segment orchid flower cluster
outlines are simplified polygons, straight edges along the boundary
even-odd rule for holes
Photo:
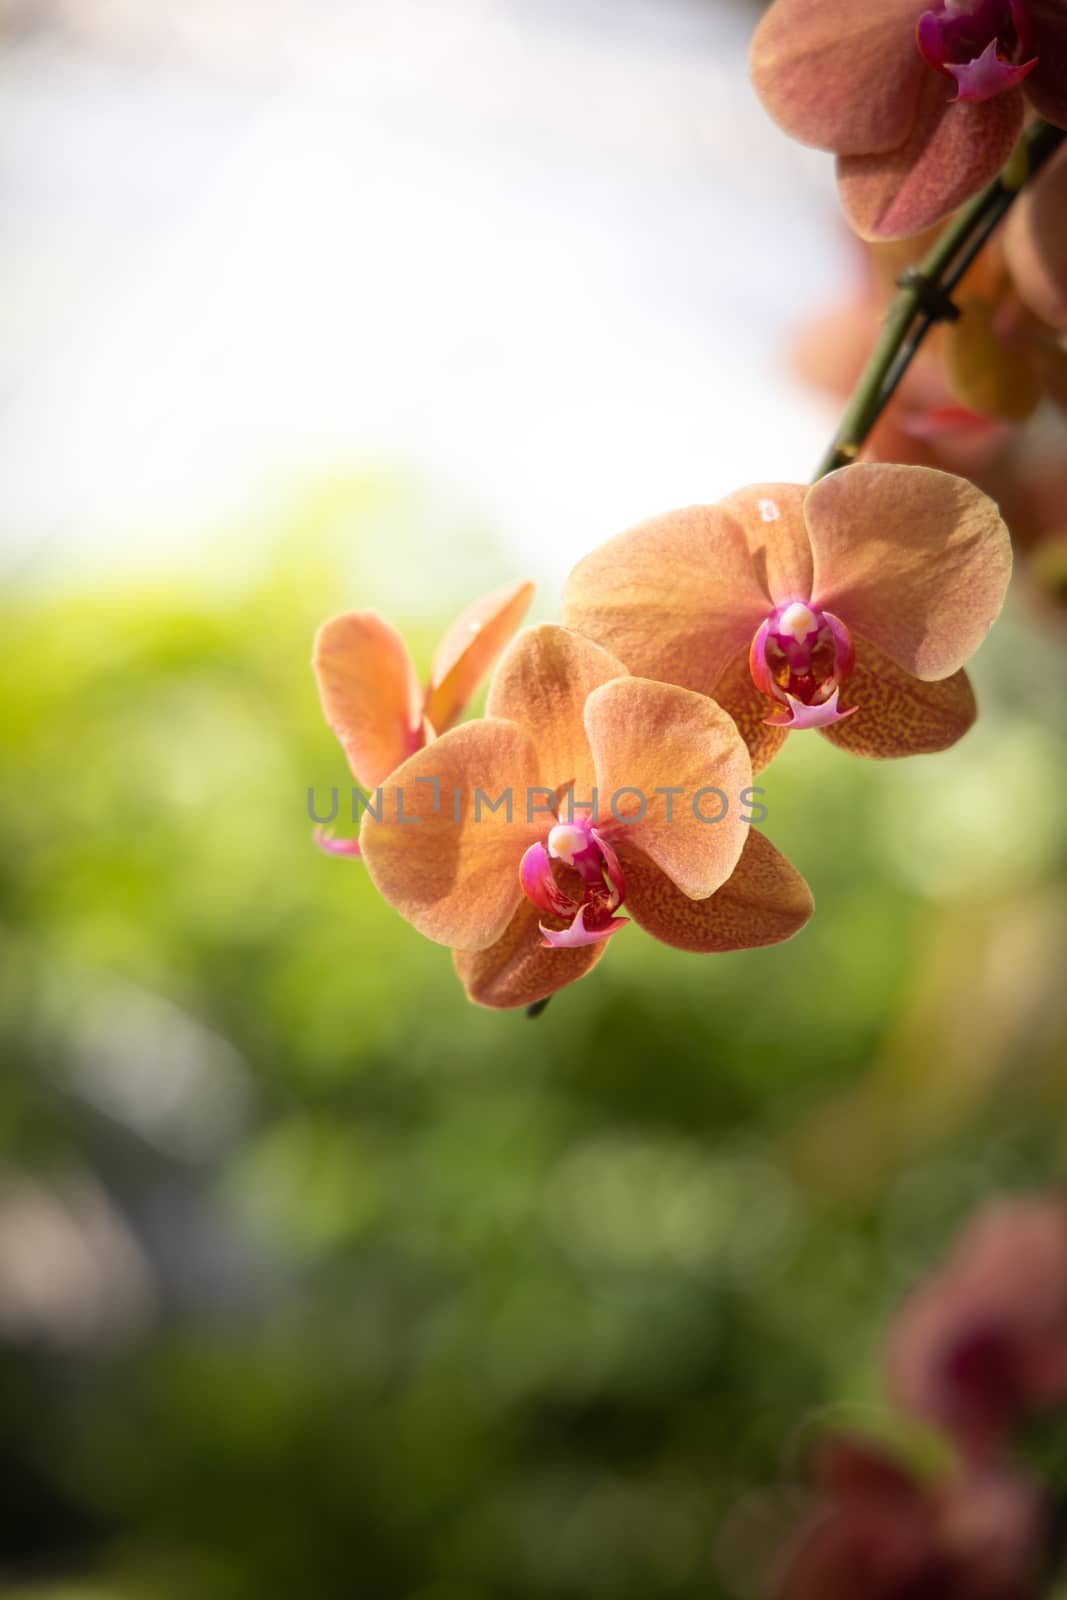
[[[828,372],[822,340],[807,365],[821,382],[855,391],[862,423],[811,485],[770,482],[743,488],[715,504],[675,510],[620,533],[579,562],[564,588],[561,623],[520,630],[532,589],[520,583],[478,600],[447,632],[423,690],[400,636],[374,612],[348,613],[323,626],[313,661],[324,711],[366,796],[358,841],[320,837],[326,849],[360,858],[381,895],[422,934],[450,948],[468,996],[487,1007],[535,1006],[591,970],[632,920],[668,946],[705,954],[768,945],[795,935],[813,912],[807,883],[757,828],[754,781],[792,735],[813,731],[857,757],[888,758],[944,751],[972,726],[977,704],[965,667],[1002,608],[1013,554],[996,479],[971,470],[974,440],[996,441],[1051,400],[1067,407],[1067,152],[1056,149],[1067,120],[1067,0],[774,0],[755,33],[751,65],[758,94],[788,134],[836,153],[843,210],[873,258],[868,292],[832,326],[840,358]],[[931,243],[945,269],[976,239],[952,283],[911,277],[893,348],[879,351],[874,378],[863,362],[890,255],[894,269]],[[485,716],[458,721],[481,680],[491,673]],[[984,224],[1012,212],[1003,237]]]
[[[1045,1495],[1022,1461],[1027,1434],[1061,1411],[1067,1399],[1067,1197],[1037,1193],[993,1201],[968,1224],[946,1263],[904,1301],[885,1343],[888,1390],[904,1415],[939,1432],[949,1447],[947,1465],[938,1472],[921,1471],[883,1445],[854,1436],[828,1435],[817,1450],[818,1499],[783,1551],[772,1589],[783,1600],[841,1600],[850,1595],[879,1600],[1038,1600],[1055,1559],[1067,1506]]]

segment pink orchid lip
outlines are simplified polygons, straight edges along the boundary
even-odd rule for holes
[[[814,705],[807,705],[787,694],[788,714],[781,711],[763,720],[770,726],[786,727],[798,730],[831,725],[852,715],[859,707],[854,706],[842,711],[838,705],[840,688],[835,688],[827,701]]]
[[[856,707],[843,710],[838,706],[841,689],[853,667],[855,654],[850,632],[839,618],[808,601],[797,599],[780,603],[759,627],[750,647],[750,671],[756,687],[774,704],[773,714],[765,719],[767,725],[799,729],[827,726],[852,714]]]
[[[588,904],[584,902],[579,906],[570,927],[562,930],[552,930],[539,923],[545,946],[551,948],[574,948],[602,941],[629,923],[627,918],[611,917],[606,923],[590,928],[586,928],[585,921]]]
[[[916,33],[918,48],[927,64],[942,75],[953,78],[958,86],[954,102],[980,103],[1018,87],[1038,63],[1038,58],[1022,59],[1029,53],[1031,34],[1027,0],[941,0],[919,17]]]
[[[1004,61],[998,54],[995,40],[991,40],[979,57],[964,63],[946,63],[946,69],[957,82],[958,91],[952,102],[983,102],[1016,87],[1038,66],[1038,58],[1034,57],[1030,61],[1017,65]]]
[[[547,844],[539,841],[527,848],[520,864],[520,884],[528,899],[540,910],[551,915],[570,919],[567,929],[553,930],[539,924],[547,948],[571,948],[600,941],[627,924],[628,919],[613,915],[625,898],[625,881],[619,858],[610,843],[588,818],[555,824],[548,833]],[[556,879],[552,863],[557,860],[580,876],[582,891],[580,900],[567,893]]]
[[[324,853],[332,855],[359,858],[362,854],[358,840],[353,838],[337,838],[325,827],[319,825],[314,830],[313,839],[316,846]]]

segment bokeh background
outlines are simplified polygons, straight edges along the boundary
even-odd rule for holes
[[[537,617],[554,616],[563,575],[586,548],[641,516],[768,478],[807,478],[834,418],[787,373],[789,331],[848,286],[853,265],[824,163],[769,127],[744,80],[753,9],[723,0],[11,0],[0,9],[0,237],[3,829],[0,889],[0,1589],[3,1600],[505,1600],[746,1596],[802,1476],[806,1443],[829,1419],[892,1433],[879,1379],[879,1336],[895,1304],[983,1196],[1061,1177],[1067,1068],[1064,635],[1020,594],[974,665],[983,718],[954,752],[881,768],[798,737],[766,776],[769,834],[812,882],[818,915],[798,940],[776,950],[705,959],[664,951],[632,927],[599,969],[534,1021],[469,1008],[447,959],[379,903],[358,865],[313,851],[305,795],[350,780],[320,715],[308,663],[314,627],[337,610],[375,605],[404,626],[424,667],[442,625],[473,595],[520,574],[540,581]]]

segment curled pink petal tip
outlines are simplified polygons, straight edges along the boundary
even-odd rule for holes
[[[536,907],[543,912],[560,916],[570,916],[574,911],[576,902],[566,895],[556,882],[549,854],[544,845],[539,842],[530,846],[523,855],[519,870],[520,882],[524,892]]]
[[[358,840],[353,838],[335,838],[330,831],[320,825],[315,828],[313,836],[315,845],[324,853],[337,856],[360,858],[361,852]]]
[[[562,930],[551,930],[539,924],[544,944],[547,948],[572,948],[592,944],[605,939],[629,922],[628,918],[613,917],[600,927],[586,928],[584,919],[587,908],[583,903],[569,927]]]
[[[596,843],[601,853],[603,878],[609,889],[608,907],[612,912],[619,907],[625,899],[626,889],[624,874],[617,854],[612,846],[599,830],[591,828],[591,836]]]

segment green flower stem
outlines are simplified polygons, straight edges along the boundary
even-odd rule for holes
[[[951,314],[950,297],[1026,183],[1036,175],[1064,141],[1065,133],[1039,119],[1029,128],[1009,162],[997,179],[960,211],[915,270],[902,274],[900,292],[889,307],[881,336],[856,387],[835,436],[812,481],[855,460],[931,329]]]

